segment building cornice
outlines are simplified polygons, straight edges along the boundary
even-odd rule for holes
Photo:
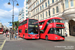
[[[29,0],[25,3],[29,4],[31,1],[32,0]]]

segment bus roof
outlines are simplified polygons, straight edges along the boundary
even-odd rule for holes
[[[47,20],[56,19],[63,19],[59,17],[51,17],[53,18],[49,18],[38,22],[42,22]]]

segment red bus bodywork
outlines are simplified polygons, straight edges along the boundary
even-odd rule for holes
[[[39,20],[40,33],[40,37],[41,39],[54,40],[64,40],[65,39],[63,35],[60,34],[59,36],[58,33],[56,35],[54,32],[56,29],[56,33],[58,31],[62,31],[62,29],[66,28],[64,27],[64,23],[58,22],[47,23],[51,20],[62,20],[62,19],[58,17],[54,17],[52,18],[47,19],[40,21]],[[60,35],[61,35],[61,36],[60,37]]]
[[[26,20],[23,21],[24,22],[24,21],[27,21],[27,23],[26,24],[24,24],[18,27],[18,35],[19,35],[19,37],[25,38],[25,39],[39,39],[39,31],[38,34],[29,34],[28,31],[30,30],[28,29],[29,27],[28,25],[30,25],[28,23],[29,22],[29,18],[27,18]],[[20,32],[21,29],[21,32]],[[33,20],[35,20],[33,19]],[[22,22],[21,22],[22,23]],[[39,25],[38,26],[39,26]],[[39,28],[39,27],[38,27]],[[32,28],[31,28],[32,29]]]
[[[0,28],[0,34],[4,33],[3,32],[3,28]]]

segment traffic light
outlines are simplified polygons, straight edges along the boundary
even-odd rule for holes
[[[15,23],[15,27],[17,30],[17,23]]]
[[[17,26],[17,23],[15,23],[15,26]]]

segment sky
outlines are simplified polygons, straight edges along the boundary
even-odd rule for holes
[[[12,14],[13,10],[12,12],[13,8],[13,4],[12,0],[10,0],[11,5],[8,5],[9,0],[0,0],[0,21],[2,24],[8,26],[6,27],[10,27],[9,22],[12,22]],[[18,21],[18,16],[19,12],[24,6],[24,0],[15,0],[18,1],[16,2],[14,4],[14,21]],[[19,5],[20,6],[16,6],[17,3],[18,2]]]

